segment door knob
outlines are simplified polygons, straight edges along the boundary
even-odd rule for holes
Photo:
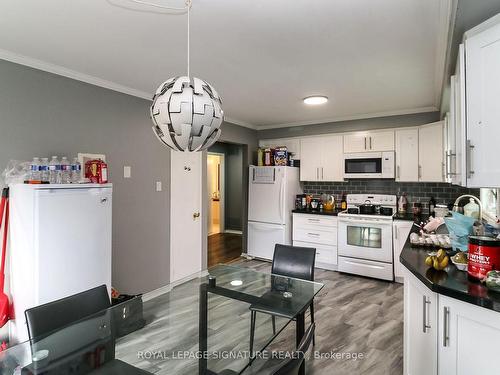
[[[195,219],[199,217],[200,217],[200,212],[196,212],[194,213],[193,214],[193,219]]]

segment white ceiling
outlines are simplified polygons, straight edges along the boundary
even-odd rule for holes
[[[436,110],[440,100],[450,13],[450,0],[194,0],[191,15],[191,74],[209,81],[222,96],[226,118],[240,124],[264,128]],[[159,84],[169,77],[186,74],[186,16],[129,10],[112,4],[143,10],[152,9],[121,0],[1,0],[0,5],[0,57],[149,99]],[[327,95],[331,100],[325,105],[316,107],[305,106],[300,99],[313,94]],[[183,6],[184,0],[148,0],[162,5]]]

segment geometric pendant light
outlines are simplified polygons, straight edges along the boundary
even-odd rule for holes
[[[168,79],[159,86],[154,96],[150,111],[151,118],[153,122],[153,131],[161,142],[173,150],[191,152],[205,150],[217,141],[221,133],[220,127],[223,121],[223,114],[221,98],[213,87],[204,80],[190,76],[189,65],[190,14],[191,0],[186,0],[187,12],[188,41],[187,46],[188,50],[187,57],[187,76],[179,76]]]

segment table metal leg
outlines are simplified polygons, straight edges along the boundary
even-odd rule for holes
[[[296,347],[298,348],[303,337],[305,332],[305,312],[304,312],[297,314],[296,321]],[[298,375],[305,375],[305,360],[304,360],[299,370]]]
[[[206,354],[208,350],[208,343],[207,339],[208,333],[208,284],[200,284],[199,301],[199,351],[200,355],[199,360],[199,375],[207,375],[207,359]]]

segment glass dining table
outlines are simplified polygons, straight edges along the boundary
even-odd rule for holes
[[[314,297],[322,288],[324,284],[260,272],[242,266],[218,265],[160,295],[144,301],[143,314],[146,323],[144,327],[122,336],[125,326],[131,324],[131,312],[137,309],[138,297],[101,311],[44,336],[28,341],[15,344],[0,352],[0,374],[94,374],[173,374],[177,375],[198,374],[262,374],[282,361],[282,357],[276,358],[266,351],[270,347],[276,350],[276,338],[284,331],[289,331],[291,322],[295,322],[294,339],[285,347],[278,346],[278,350],[292,351],[301,339],[305,329],[305,313]],[[254,351],[250,354],[250,306],[261,311],[273,311],[276,315],[274,329],[270,314],[257,314],[254,338]]]

